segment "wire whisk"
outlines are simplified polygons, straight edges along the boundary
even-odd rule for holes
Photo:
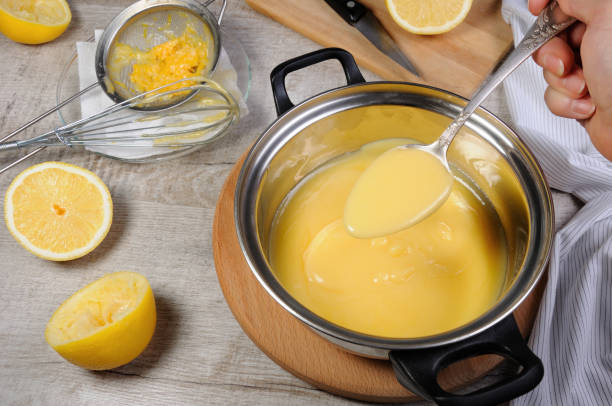
[[[49,146],[122,147],[132,148],[143,147],[183,148],[210,142],[220,135],[239,119],[239,106],[233,97],[211,79],[196,77],[182,79],[143,93],[109,107],[96,114],[56,128],[43,134],[30,139],[6,142],[11,138],[45,117],[77,99],[86,89],[71,97],[54,108],[31,121],[0,140],[0,151],[4,151],[34,147],[39,147],[1,169],[0,174]],[[174,98],[183,98],[181,102],[161,111],[142,112],[142,108],[150,104],[156,105],[162,100],[170,100]],[[167,89],[186,80],[197,83],[170,90]],[[184,98],[185,93],[193,93],[192,97]]]

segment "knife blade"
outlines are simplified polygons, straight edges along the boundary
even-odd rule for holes
[[[360,3],[353,0],[325,0],[327,4],[331,6],[345,21],[361,32],[375,47],[406,69],[418,77],[421,76],[414,65],[402,52],[373,13]]]

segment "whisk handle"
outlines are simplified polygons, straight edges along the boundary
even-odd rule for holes
[[[20,147],[18,141],[14,141],[12,142],[0,143],[0,151],[3,151],[16,149]]]
[[[32,156],[45,149],[46,147],[47,146],[42,146],[32,151],[26,155],[22,157],[8,165],[2,168],[0,168],[0,174],[1,174],[13,167],[24,161],[28,159]]]

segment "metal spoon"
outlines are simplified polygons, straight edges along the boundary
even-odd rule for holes
[[[376,159],[364,172],[358,180],[350,194],[345,209],[345,225],[350,234],[362,238],[371,238],[389,234],[411,226],[431,214],[443,204],[450,192],[450,182],[440,182],[439,194],[427,189],[430,197],[417,204],[411,202],[409,210],[396,200],[407,197],[405,188],[418,188],[419,181],[422,185],[423,173],[406,159],[403,165],[398,157],[397,150],[417,150],[425,152],[437,158],[450,176],[450,170],[446,155],[449,145],[474,111],[503,80],[538,49],[552,38],[575,22],[574,18],[569,17],[561,11],[556,0],[552,0],[540,14],[521,42],[507,55],[493,72],[489,74],[460,113],[436,141],[428,145],[407,144],[389,150]],[[388,177],[391,164],[396,168],[401,167],[402,176],[394,176],[392,180],[386,179],[378,188],[372,180],[380,175]],[[372,218],[365,219],[364,213]]]

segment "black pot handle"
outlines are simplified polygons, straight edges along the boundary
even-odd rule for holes
[[[337,59],[341,64],[347,80],[348,85],[351,85],[365,82],[365,81],[352,55],[345,50],[338,48],[325,48],[291,59],[280,64],[273,69],[270,75],[273,95],[277,112],[279,116],[294,107],[288,96],[285,85],[285,80],[287,75],[292,72],[330,59]]]
[[[426,399],[433,401],[440,405],[448,406],[452,405],[461,406],[495,405],[515,398],[528,392],[537,386],[543,377],[544,371],[541,360],[530,350],[520,333],[513,316],[510,315],[487,330],[465,340],[448,345],[427,349],[391,351],[389,357],[398,380],[402,385]],[[494,385],[480,389],[472,393],[460,395],[447,392],[440,387],[437,381],[437,375],[445,367],[457,361],[475,356],[486,354],[497,354],[513,360],[522,366],[522,370],[514,376]]]

